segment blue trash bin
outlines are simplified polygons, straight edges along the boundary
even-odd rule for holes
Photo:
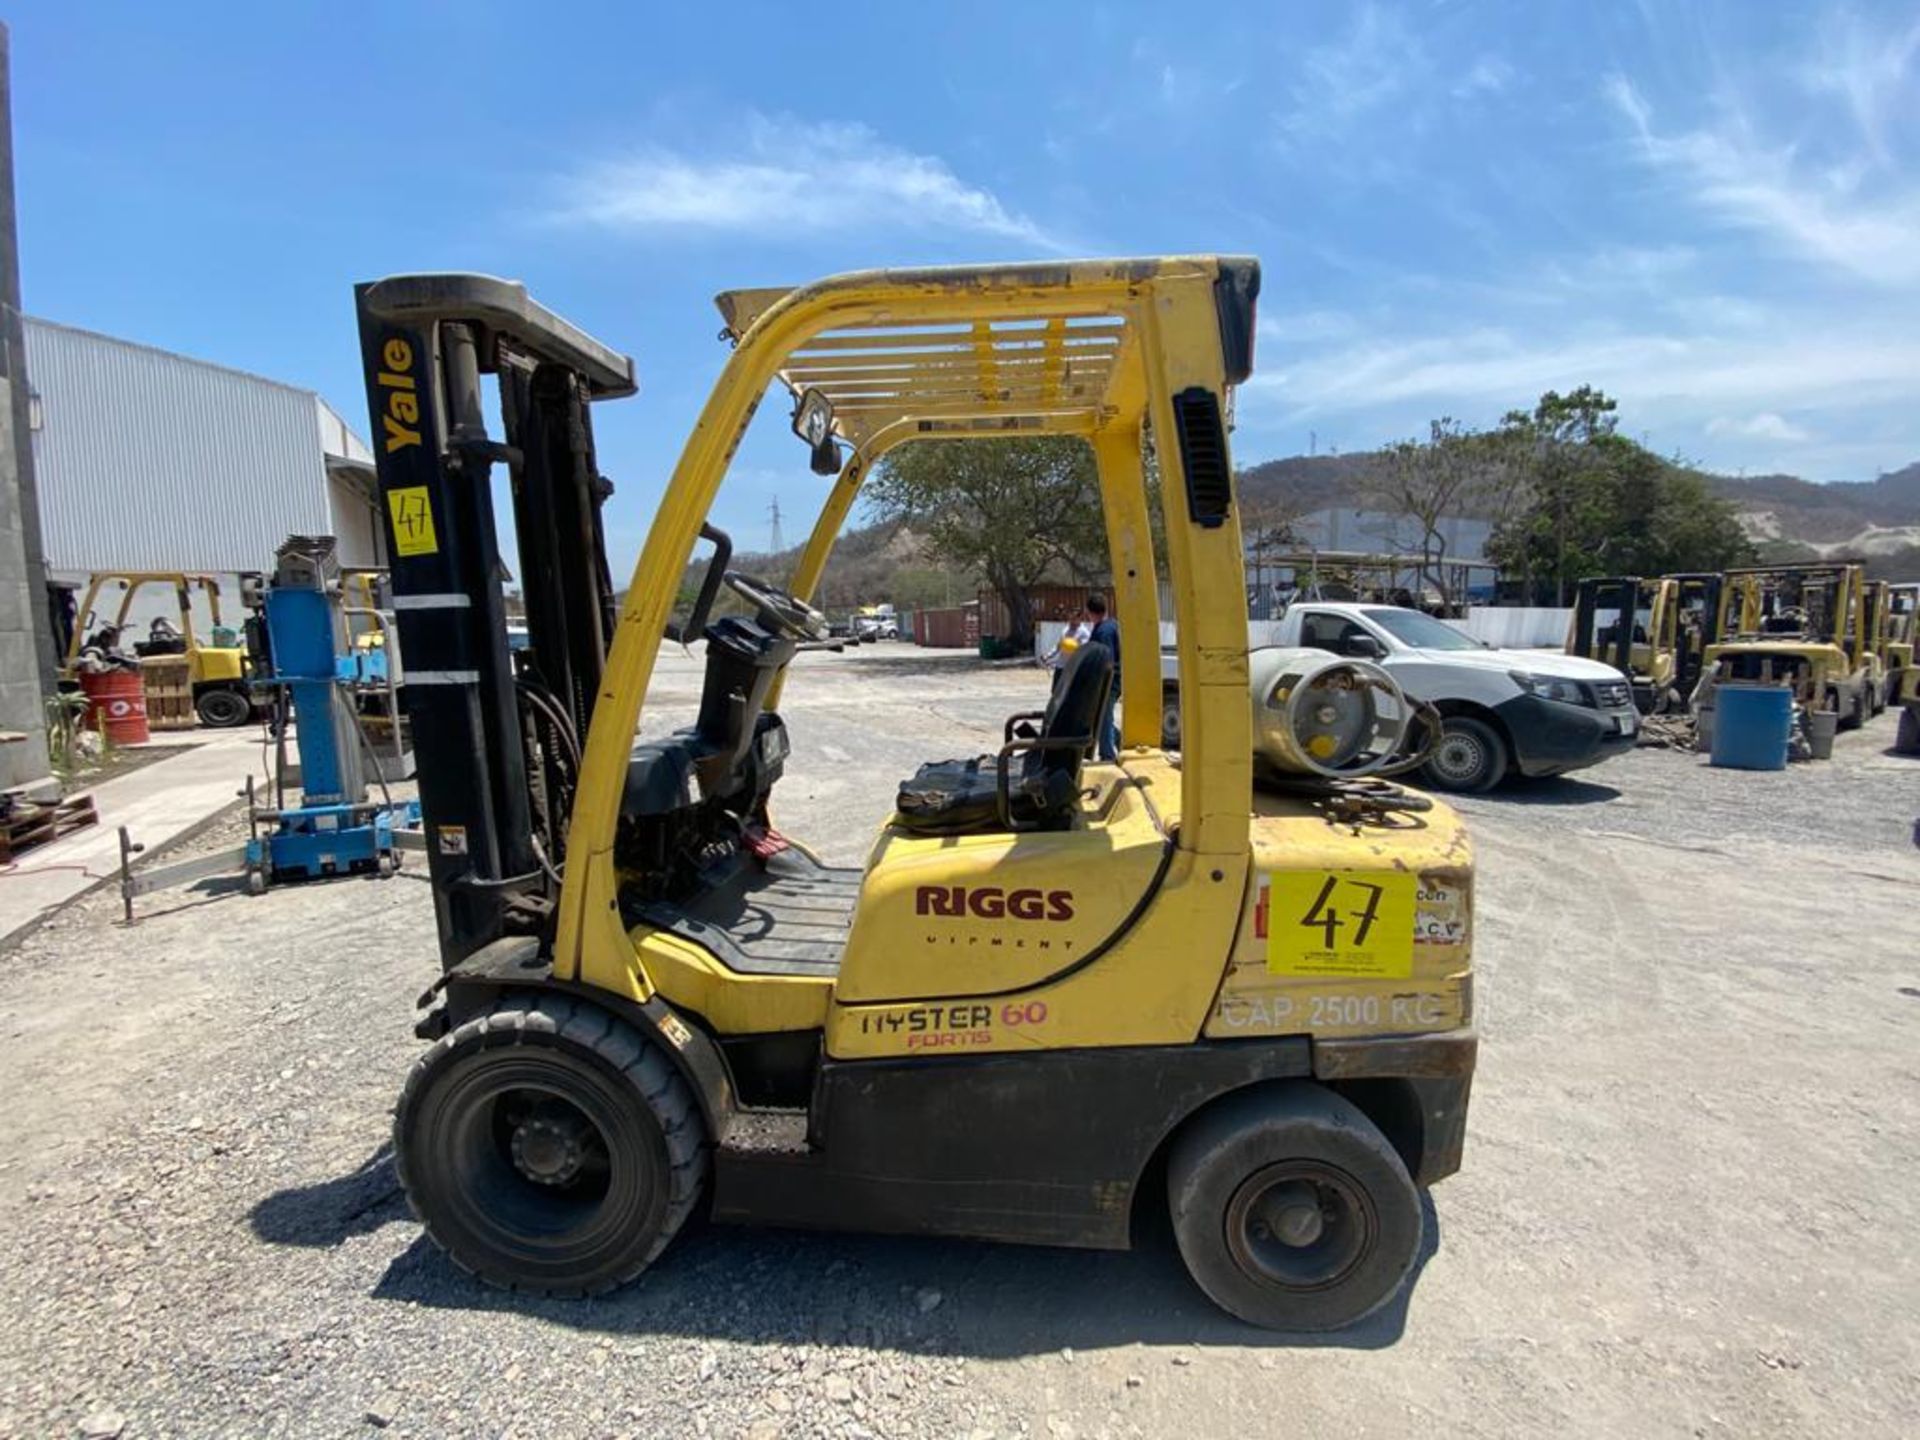
[[[1783,686],[1751,684],[1722,684],[1716,688],[1710,763],[1714,766],[1755,770],[1780,770],[1786,767],[1792,727],[1793,703],[1791,690]]]

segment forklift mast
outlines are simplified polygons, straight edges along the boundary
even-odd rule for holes
[[[1647,583],[1638,577],[1589,577],[1580,581],[1576,592],[1573,653],[1612,665],[1624,675],[1632,675],[1633,632],[1639,600]],[[1600,647],[1597,634],[1597,613],[1608,608],[1617,616],[1609,645]],[[1652,632],[1658,617],[1649,616],[1649,641],[1656,640]]]
[[[612,490],[596,465],[589,404],[635,393],[633,363],[529,299],[522,285],[478,275],[395,276],[355,288],[382,510],[388,523],[393,601],[406,660],[405,706],[414,743],[444,968],[505,935],[546,933],[554,911],[577,760],[601,681],[615,616],[600,510]],[[491,473],[496,462],[508,466],[529,645],[517,661],[508,648],[504,565],[492,502]],[[503,431],[499,441],[488,437],[481,375],[497,376]]]

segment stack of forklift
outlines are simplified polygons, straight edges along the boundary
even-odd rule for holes
[[[1579,584],[1567,651],[1601,660],[1627,674],[1651,736],[1709,748],[1719,686],[1731,684],[1780,686],[1792,692],[1797,740],[1810,758],[1828,758],[1836,730],[1856,729],[1891,705],[1902,707],[1896,746],[1903,753],[1920,754],[1920,669],[1914,664],[1916,609],[1920,607],[1920,584],[1868,580],[1857,561],[1820,561],[1658,577],[1596,577]]]

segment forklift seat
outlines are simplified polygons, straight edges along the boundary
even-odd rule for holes
[[[1104,716],[1115,663],[1104,644],[1086,644],[1074,652],[1045,711],[1012,716],[1005,727],[1005,743],[998,755],[928,763],[898,788],[896,824],[921,835],[1010,830],[1066,830],[1075,815],[1082,765]],[[1022,723],[1037,719],[1042,723],[1037,734]]]

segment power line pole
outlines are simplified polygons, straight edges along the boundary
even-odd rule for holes
[[[770,523],[770,540],[769,553],[776,556],[785,549],[783,537],[780,506],[776,496],[769,505]]]

